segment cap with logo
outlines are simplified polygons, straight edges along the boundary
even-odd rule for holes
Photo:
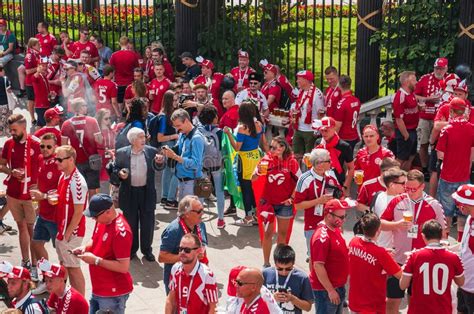
[[[64,266],[63,265],[50,263],[49,261],[44,258],[40,259],[37,264],[38,269],[42,271],[44,276],[51,278],[66,278],[66,270]]]
[[[84,212],[84,215],[88,217],[95,217],[99,215],[99,214],[112,207],[113,206],[113,202],[111,196],[107,194],[101,193],[100,193],[93,195],[90,201],[89,206]]]
[[[301,70],[303,71],[299,71],[296,75],[297,79],[299,77],[307,80],[311,82],[315,81],[314,80],[314,75],[311,71],[307,70]]]
[[[444,68],[448,67],[448,59],[446,58],[438,58],[435,60],[434,67],[442,68]]]
[[[466,185],[462,185],[451,195],[456,202],[462,205],[467,205],[474,206],[474,185],[472,184],[464,184]]]

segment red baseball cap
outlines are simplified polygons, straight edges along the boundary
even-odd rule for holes
[[[444,68],[448,67],[448,59],[446,58],[438,58],[435,60],[434,67],[437,67]]]
[[[63,114],[64,110],[63,108],[59,106],[55,106],[55,107],[47,109],[44,114],[44,118],[49,120],[55,118],[55,117],[59,117]]]
[[[44,276],[51,278],[66,278],[66,270],[64,266],[59,264],[51,264],[49,261],[44,258],[42,258],[42,259],[38,261],[37,265],[40,270],[42,271]]]
[[[474,185],[470,184],[466,184],[461,186],[451,195],[454,200],[458,203],[462,205],[469,205],[474,206]]]
[[[450,109],[457,110],[463,110],[466,108],[467,104],[463,99],[456,97],[450,101]]]
[[[275,65],[269,63],[267,64],[263,67],[264,69],[264,71],[268,71],[273,72],[276,76],[277,72],[277,69]]]
[[[314,80],[314,75],[311,71],[307,70],[301,70],[303,71],[299,71],[296,75],[296,77],[300,77],[305,79],[311,82],[315,81]]]
[[[238,58],[246,58],[248,59],[249,57],[249,53],[245,51],[244,51],[241,49],[239,49],[238,52]]]
[[[344,198],[346,199],[333,199],[328,201],[324,206],[324,210],[326,214],[338,210],[347,210],[356,206],[357,206],[357,201],[353,200],[349,198]]]
[[[235,297],[236,295],[236,282],[235,282],[240,272],[246,268],[246,266],[235,266],[230,270],[228,283],[227,292],[228,296],[230,296]]]
[[[205,59],[201,56],[197,56],[199,57],[196,57],[196,60],[201,67],[204,66],[210,68],[211,70],[214,69],[214,65],[212,61],[207,59]]]
[[[467,95],[468,91],[468,87],[465,80],[464,80],[460,82],[454,87],[454,90],[460,90],[466,93]]]
[[[11,270],[6,276],[6,278],[11,279],[31,280],[31,276],[29,271],[25,268],[20,266],[13,266]]]
[[[367,130],[371,130],[377,132],[375,133],[379,134],[379,131],[377,127],[371,124],[366,125],[363,129],[362,132],[363,133]]]
[[[325,130],[336,126],[336,121],[331,117],[323,117],[323,118],[319,120],[317,119],[313,120],[312,127],[313,130]]]

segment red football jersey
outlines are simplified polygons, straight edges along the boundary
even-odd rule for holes
[[[381,177],[377,177],[364,181],[364,182],[359,191],[357,199],[357,202],[365,205],[370,206],[370,205],[375,194],[380,191],[386,191],[386,188],[383,182],[380,178]],[[365,177],[365,173],[364,171],[364,175]]]
[[[209,313],[209,303],[218,303],[218,290],[214,274],[206,265],[198,261],[189,276],[183,269],[181,261],[173,265],[171,272],[169,285],[171,290],[176,292],[177,309],[186,309],[189,314]]]
[[[48,65],[47,75],[46,76],[48,80],[49,81],[58,80],[60,76],[63,69],[61,63],[56,63],[50,62]],[[53,91],[58,95],[62,93],[62,89],[61,85],[51,84],[51,81],[50,84],[50,91]]]
[[[150,112],[157,114],[161,111],[162,102],[164,94],[169,88],[172,82],[165,77],[162,80],[154,79],[148,84],[148,89],[149,95],[154,97],[153,98]]]
[[[12,176],[8,176],[6,180],[7,190],[7,195],[11,197],[23,200],[30,200],[30,194],[27,192],[32,185],[37,183],[40,151],[39,140],[36,136],[28,136],[27,142],[19,143],[15,141],[11,138],[6,141],[2,150],[2,158],[7,160],[8,169],[25,169],[25,174],[27,178],[21,181]],[[26,153],[26,145],[29,145],[29,157]],[[27,165],[26,170],[25,168],[25,164]]]
[[[111,80],[101,78],[96,81],[94,88],[97,100],[96,111],[104,108],[109,110],[114,113],[112,106],[112,98],[117,98],[118,89],[116,83]]]
[[[359,313],[367,313],[372,312],[385,313],[386,300],[386,285],[387,275],[392,275],[397,273],[402,269],[392,258],[385,248],[379,246],[375,243],[362,237],[356,236],[351,241],[349,245],[349,306],[352,311]]]
[[[76,290],[70,286],[66,286],[65,291],[63,297],[59,297],[55,294],[50,294],[47,304],[48,307],[54,309],[56,313],[67,314],[72,314],[89,313],[89,305],[86,299]]]
[[[342,287],[346,284],[349,273],[349,262],[348,249],[340,229],[331,230],[324,222],[321,222],[312,237],[310,247],[311,261],[324,264],[329,279],[334,288]],[[313,267],[310,267],[311,271],[309,277],[313,290],[325,290],[325,289],[319,280]]]
[[[440,94],[442,91],[439,83],[441,80],[435,77],[434,73],[430,73],[422,76],[416,85],[415,89],[414,94],[425,97],[431,96],[436,94]],[[425,107],[420,110],[420,119],[433,120],[436,114],[437,104],[432,102],[426,102]],[[444,76],[448,75],[448,73]]]
[[[339,86],[334,87],[336,88],[328,87],[326,90],[324,94],[325,103],[326,107],[326,115],[329,117],[333,117],[334,119],[334,112],[338,103],[341,100],[342,94],[340,89]]]
[[[133,235],[130,226],[122,214],[119,214],[111,223],[106,225],[97,223],[92,237],[92,245],[88,251],[99,257],[108,260],[114,260],[129,259],[132,245],[132,241]],[[108,270],[100,266],[90,264],[89,268],[91,276],[92,290],[92,294],[102,297],[112,297],[124,295],[130,293],[133,289],[133,283],[132,278],[129,272],[125,273],[120,273]]]
[[[113,53],[109,61],[109,62],[115,69],[115,81],[118,86],[126,86],[133,82],[133,69],[139,66],[138,58],[136,54],[132,51],[128,50],[120,50]]]
[[[436,114],[434,121],[449,121],[450,117],[451,119],[452,117],[450,114],[450,107],[449,103],[450,102],[441,104]],[[470,123],[474,123],[474,109],[471,105],[470,101],[466,99],[465,101],[467,104],[468,109],[465,114],[466,117]]]
[[[99,57],[98,51],[96,47],[92,42],[88,41],[86,43],[82,43],[79,41],[77,41],[72,44],[71,48],[71,52],[73,52],[73,54],[70,59],[79,59],[80,57],[80,53],[84,50],[89,51],[90,53],[91,58],[94,58]]]
[[[285,75],[281,74],[277,77],[278,82],[282,88],[287,94],[290,99],[291,104],[292,103],[296,101],[297,97],[294,96],[292,92],[293,91],[293,87],[291,84],[291,83]]]
[[[341,139],[348,141],[359,140],[359,135],[357,129],[357,123],[361,104],[359,99],[352,95],[352,91],[350,91],[344,94],[343,94],[340,100],[337,104],[335,109],[333,113],[333,118],[337,121],[342,122],[342,124],[338,134]]]
[[[233,67],[235,68],[231,69],[230,73],[233,77],[235,82],[234,89],[237,90],[237,87],[242,87],[246,88],[249,86],[249,82],[248,78],[249,74],[256,72],[253,68],[249,67],[248,66],[245,70],[241,70],[240,67]]]
[[[272,157],[267,154],[261,160],[269,162],[265,184],[263,189],[262,198],[269,204],[276,205],[281,204],[289,198],[291,197],[295,189],[297,180],[301,173],[298,162],[292,155],[284,160]]]
[[[219,127],[222,129],[226,126],[232,129],[234,129],[237,127],[239,118],[239,113],[238,115],[239,105],[235,105],[226,110],[219,122]]]
[[[31,82],[33,87],[35,98],[34,103],[34,107],[37,108],[48,108],[50,107],[50,103],[48,98],[49,96],[50,88],[49,83],[47,77],[39,73],[37,73],[31,77]]]
[[[61,134],[60,130],[56,127],[50,126],[44,126],[36,131],[34,134],[38,139],[41,139],[42,136],[47,133],[53,133],[56,137],[58,146],[60,146],[61,142]]]
[[[271,95],[275,97],[275,99],[269,106],[270,113],[271,112],[276,108],[279,106],[281,95],[281,86],[277,85],[276,80],[272,80],[271,82],[265,82],[262,87],[261,91],[264,95],[268,101],[269,96]]]
[[[172,66],[170,62],[167,57],[163,57],[162,60],[162,62],[165,68],[165,76],[172,82],[175,80],[173,67]]]
[[[454,277],[461,277],[464,273],[464,268],[458,255],[445,249],[438,244],[433,244],[412,252],[408,258],[407,262],[403,269],[403,274],[411,277],[411,297],[408,309],[408,314],[427,313],[452,313],[451,285]]]
[[[320,197],[324,192],[325,187],[329,185],[340,188],[340,186],[335,175],[332,171],[329,176],[322,177],[318,175],[311,169],[300,176],[296,186],[294,203],[297,204],[309,200],[313,200]],[[304,231],[317,229],[317,224],[323,220],[322,211],[317,206],[313,208],[308,208],[304,210]]]
[[[240,311],[241,314],[251,314],[255,313],[262,314],[272,314],[271,308],[270,307],[260,295],[248,306],[244,303],[243,303],[241,308]]]
[[[474,125],[467,121],[462,117],[460,120],[459,118],[451,119],[450,123],[442,129],[437,143],[436,150],[444,153],[444,156],[440,176],[441,179],[450,182],[462,182],[469,181],[471,170],[471,148],[474,147]]]
[[[419,115],[418,104],[414,93],[409,94],[404,90],[401,87],[396,93],[393,100],[393,110],[394,118],[401,118],[404,122],[407,130],[414,130],[417,128],[419,120]],[[398,128],[397,124],[395,123],[396,128]]]
[[[34,37],[39,40],[40,44],[40,53],[41,57],[48,57],[51,55],[54,48],[58,43],[57,44],[57,40],[53,35],[49,33],[45,35],[39,33]]]
[[[74,212],[74,205],[81,205],[85,211],[88,201],[88,189],[87,184],[84,178],[76,167],[70,176],[65,176],[63,173],[58,184],[58,193],[59,195],[56,214],[56,221],[58,229],[57,238],[59,240],[63,240],[66,229],[70,223]],[[83,215],[76,229],[73,231],[73,235],[80,237],[84,237],[85,231],[85,218]]]
[[[41,154],[40,158],[40,162],[38,174],[38,190],[43,193],[46,193],[51,190],[56,189],[57,191],[59,179],[61,175],[61,171],[59,171],[54,158],[54,155],[47,159],[44,159]],[[39,216],[44,219],[50,221],[55,222],[56,205],[51,205],[47,199],[39,201]]]
[[[26,70],[35,69],[38,65],[40,60],[40,56],[39,52],[34,49],[30,48],[28,49],[24,59],[24,65]],[[32,86],[32,78],[35,73],[36,72],[32,72],[34,73],[26,74],[25,81],[25,85],[28,86]]]
[[[97,122],[94,118],[87,116],[76,116],[65,121],[62,126],[61,133],[63,137],[68,137],[71,146],[76,150],[77,156],[76,160],[77,164],[88,162],[88,155],[97,154],[97,144],[95,140],[96,135],[101,134],[99,126]]]
[[[364,170],[364,176],[363,180],[366,181],[380,176],[381,173],[380,168],[383,159],[388,157],[395,158],[392,152],[388,149],[380,145],[378,150],[371,154],[366,147],[361,148],[358,152],[355,159],[354,164],[356,170]]]

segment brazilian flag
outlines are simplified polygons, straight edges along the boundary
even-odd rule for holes
[[[239,183],[237,174],[237,170],[234,163],[237,157],[237,153],[232,146],[229,139],[227,134],[223,132],[222,139],[222,152],[224,163],[224,189],[228,191],[232,198],[236,207],[240,209],[244,209],[241,188]]]

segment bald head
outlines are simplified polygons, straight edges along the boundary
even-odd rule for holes
[[[255,283],[258,287],[260,289],[264,282],[264,278],[262,273],[260,269],[254,268],[246,268],[239,273],[239,278],[240,276],[243,281],[250,282],[255,282]]]
[[[222,101],[224,108],[228,109],[229,108],[235,105],[235,95],[233,91],[232,90],[228,90],[224,92],[222,96]]]

